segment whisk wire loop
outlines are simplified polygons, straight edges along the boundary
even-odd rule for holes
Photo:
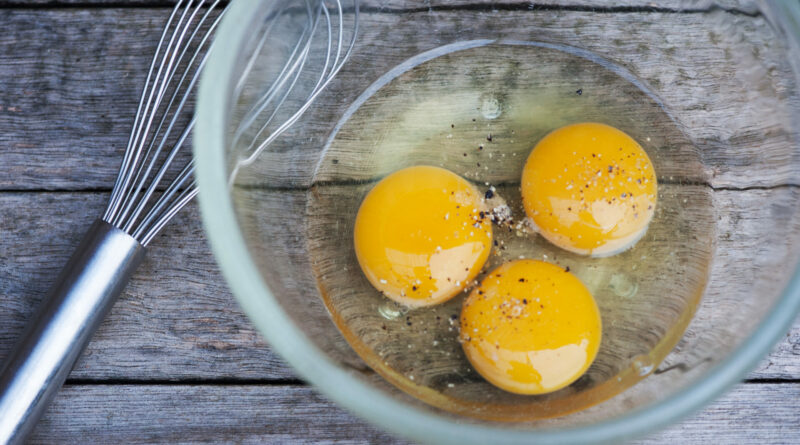
[[[337,14],[339,18],[339,25],[337,43],[337,56],[335,63],[329,65],[326,60],[324,71],[322,70],[317,84],[308,95],[303,103],[291,116],[286,119],[266,137],[261,139],[262,135],[270,124],[271,118],[264,123],[252,140],[251,144],[245,152],[248,155],[240,160],[236,168],[252,164],[265,148],[271,144],[300,118],[333,80],[349,58],[353,50],[358,32],[359,14],[359,5],[357,0],[353,2],[353,11],[354,15],[351,39],[342,57],[339,59],[338,55],[342,50],[345,28],[343,20],[343,9],[341,0],[336,0]],[[332,52],[330,34],[332,34],[330,18],[327,8],[323,2],[321,6],[324,15],[328,18],[329,42],[326,58]]]
[[[194,163],[190,158],[182,167],[175,165],[186,157],[184,149],[197,121],[187,111],[212,45],[211,36],[225,13],[216,14],[221,0],[178,0],[159,39],[154,57],[151,62],[126,149],[103,220],[126,232],[146,246],[179,210],[195,197]],[[329,5],[323,0],[301,0],[301,27],[295,40],[284,42],[278,18],[297,20],[297,10],[290,7],[291,2],[277,2],[268,20],[263,23],[260,35],[238,81],[234,86],[235,97],[240,97],[260,55],[276,49],[268,44],[274,40],[280,47],[287,43],[288,55],[276,68],[277,74],[264,91],[256,96],[233,132],[231,147],[241,147],[239,158],[232,166],[231,182],[240,167],[252,163],[259,154],[299,119],[339,71],[352,52],[358,28],[358,1],[354,0],[354,19],[349,45],[345,48],[346,29],[342,0],[331,0]],[[309,67],[312,57],[316,60],[312,71]],[[315,43],[320,34],[324,35],[320,44]]]
[[[167,104],[158,126],[155,131],[143,159],[149,159],[149,163],[140,163],[134,182],[138,186],[126,196],[128,204],[116,222],[125,230],[129,231],[153,194],[166,172],[166,168],[174,158],[174,154],[170,154],[153,180],[144,195],[139,195],[144,184],[143,179],[148,177],[160,160],[159,156],[163,150],[173,129],[178,122],[196,84],[199,78],[199,73],[206,62],[207,54],[203,54],[204,47],[222,16],[221,14],[214,22],[200,41],[175,87],[172,96]],[[171,79],[176,77],[176,70],[186,55],[190,46],[185,44],[176,63],[168,75]],[[199,22],[188,41],[193,41],[196,35],[211,13],[210,8]],[[202,55],[201,60],[188,85],[184,90],[184,84],[197,58]],[[173,110],[173,105],[183,90],[183,95],[177,107]],[[191,133],[193,122],[184,129],[185,134]],[[128,213],[136,202],[136,206],[132,215],[125,220]],[[167,117],[171,117],[170,123],[162,134]],[[176,153],[183,143],[174,146],[172,151]],[[153,149],[157,141],[161,142],[153,153]],[[216,5],[216,1],[212,8]]]
[[[119,196],[127,185],[124,185],[126,176],[121,173],[128,171],[128,167],[134,154],[132,147],[135,142],[140,120],[142,118],[146,95],[141,94],[128,142],[120,168],[120,174],[117,176],[110,200],[102,219],[108,222],[112,220],[122,202],[119,198]],[[145,82],[145,88],[149,83],[156,68],[157,56],[161,51],[162,46],[173,21],[179,10],[182,0],[179,1],[171,13],[163,30],[154,56],[149,67],[147,76]]]
[[[185,56],[189,47],[185,42],[190,42],[192,38],[184,40],[189,27],[203,2],[201,0],[184,23],[185,14],[181,19],[163,57],[164,76],[156,77],[157,92],[154,99],[146,125],[135,148],[138,153],[142,153],[147,142],[149,133],[153,128],[153,121],[157,116],[164,98],[171,84],[179,65]],[[160,162],[159,156],[172,128],[168,127],[167,132],[160,138],[161,143],[153,154],[153,147],[159,136],[165,120],[171,112],[173,103],[180,90],[181,84],[185,77],[186,71],[179,82],[174,88],[173,97],[162,112],[161,122],[150,140],[150,145],[141,158],[142,162],[136,165],[133,183],[135,185],[127,190],[123,198],[126,204],[114,223],[128,232],[137,215],[125,220],[136,202],[146,202],[149,196],[143,196],[139,194],[156,163]],[[156,176],[151,182],[151,186],[157,186],[161,176]],[[176,117],[180,115],[180,108],[172,114]],[[199,27],[207,16],[207,13],[197,26]],[[170,161],[162,162],[162,166],[169,165]],[[192,59],[187,68],[187,72],[191,67]],[[184,98],[188,98],[189,91],[187,91]],[[197,32],[197,27],[191,37]],[[191,1],[188,6],[191,7]]]
[[[193,182],[186,179],[193,177],[193,162],[189,161],[153,204],[152,201],[171,171],[193,128],[194,118],[179,130],[179,126],[186,117],[185,110],[192,96],[202,69],[206,62],[213,32],[222,18],[224,11],[211,20],[220,0],[215,0],[206,7],[204,0],[179,0],[165,27],[152,60],[120,171],[103,219],[130,234],[146,245],[153,237],[145,237],[160,217],[176,213],[197,193],[191,190],[185,194],[179,193],[182,187],[194,188]],[[172,135],[176,130],[181,131],[176,140]],[[171,206],[177,206],[175,212],[167,211]]]
[[[122,194],[119,198],[122,203],[129,202],[131,192],[130,185],[135,183],[134,179],[141,168],[140,159],[146,159],[141,150],[141,143],[148,137],[156,111],[158,111],[166,81],[169,77],[161,74],[169,70],[174,62],[173,46],[179,35],[183,37],[182,32],[187,13],[191,10],[192,0],[190,0],[175,25],[175,31],[169,36],[169,40],[159,62],[155,78],[152,85],[145,84],[145,88],[149,88],[145,108],[141,119],[137,123],[134,138],[129,148],[133,153],[132,157],[133,163],[125,170],[120,172],[124,177]],[[115,226],[119,226],[120,220],[124,219],[127,209],[124,208],[121,215],[116,215],[111,221]],[[154,61],[159,57],[159,51],[154,56]]]

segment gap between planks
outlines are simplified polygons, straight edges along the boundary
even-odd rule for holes
[[[251,443],[270,443],[294,441],[314,442],[381,443],[408,443],[381,432],[338,407],[311,388],[303,386],[271,387],[262,388],[237,386],[223,387],[191,386],[167,387],[134,387],[122,386],[67,386],[57,397],[32,436],[30,443],[218,443],[222,442]],[[678,443],[694,444],[723,443],[759,444],[764,443],[798,443],[800,439],[800,425],[796,421],[796,400],[800,395],[800,385],[739,385],[701,411],[674,425],[632,442],[636,444]]]
[[[703,7],[676,8],[673,3],[652,1],[641,4],[615,5],[602,5],[578,2],[561,2],[535,3],[528,1],[517,1],[500,2],[475,0],[454,4],[437,4],[419,7],[401,6],[408,1],[386,1],[375,0],[361,2],[360,12],[367,13],[404,14],[414,13],[458,11],[524,11],[528,12],[547,11],[562,11],[589,12],[602,14],[650,13],[689,14],[703,14],[719,11],[750,17],[759,17],[763,14],[757,9],[746,10],[735,2],[730,6],[715,4]],[[23,1],[6,0],[0,2],[0,9],[30,10],[45,9],[83,9],[172,8],[177,1],[165,1],[131,0],[127,1],[113,0],[78,1],[60,0],[45,0]],[[222,0],[221,5],[227,5],[230,1]],[[353,8],[345,8],[346,13]]]

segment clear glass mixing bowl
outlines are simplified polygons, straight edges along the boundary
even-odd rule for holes
[[[194,140],[202,214],[214,252],[237,299],[273,347],[306,379],[338,403],[390,431],[422,441],[440,443],[590,443],[623,439],[672,422],[711,400],[744,376],[785,332],[800,308],[798,193],[798,3],[726,2],[722,4],[632,1],[593,7],[566,0],[537,6],[528,2],[376,1],[362,2],[351,58],[303,116],[255,157],[254,150],[305,101],[325,62],[325,26],[315,31],[303,70],[270,127],[258,132],[269,110],[250,122],[248,114],[298,48],[308,24],[308,2],[233,2],[220,27],[201,84]],[[387,302],[369,286],[353,259],[352,224],[359,201],[378,179],[401,167],[420,164],[444,165],[482,187],[494,186],[513,203],[522,160],[544,132],[569,122],[590,120],[613,124],[643,143],[659,174],[659,210],[646,236],[631,251],[592,263],[542,243],[518,247],[531,255],[574,266],[575,273],[592,289],[603,313],[605,339],[597,360],[584,377],[569,387],[546,396],[522,397],[496,390],[470,370],[446,321],[460,307],[460,297],[436,309],[410,311]],[[357,11],[347,8],[330,22],[333,29],[352,30]]]

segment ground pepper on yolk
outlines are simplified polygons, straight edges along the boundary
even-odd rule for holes
[[[492,227],[484,209],[479,192],[466,180],[445,169],[427,166],[416,166],[397,171],[380,181],[365,197],[356,217],[354,232],[354,242],[357,259],[366,277],[373,286],[390,299],[411,307],[433,305],[450,299],[467,286],[476,276],[488,257],[492,243]]]
[[[562,127],[548,134],[534,147],[524,167],[521,187],[524,209],[539,233],[555,245],[572,252],[595,256],[608,256],[624,251],[641,238],[654,214],[657,200],[657,178],[651,161],[640,145],[627,134],[613,127],[598,123],[580,123]]]
[[[504,264],[493,271],[471,293],[463,305],[460,320],[460,338],[464,352],[476,371],[497,387],[517,394],[542,394],[558,390],[577,380],[590,366],[597,354],[601,340],[602,327],[599,312],[593,297],[579,279],[565,269],[546,262],[534,260],[519,260]]]

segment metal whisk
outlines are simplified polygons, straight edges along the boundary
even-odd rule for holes
[[[105,212],[92,226],[64,268],[0,373],[0,444],[21,443],[34,426],[64,381],[94,332],[144,258],[145,248],[179,210],[197,194],[193,161],[187,152],[186,143],[196,122],[190,110],[193,94],[212,45],[212,34],[225,13],[219,9],[219,1],[179,0],[168,19],[149,70],[124,157]],[[231,145],[241,147],[238,162],[232,166],[231,181],[239,166],[252,162],[264,149],[300,118],[339,71],[351,53],[356,38],[358,19],[358,0],[353,2],[351,27],[345,26],[342,0],[335,0],[330,7],[322,0],[274,1],[266,24],[257,24],[260,35],[234,92],[236,96],[245,96],[245,81],[261,51],[271,51],[266,42],[274,41],[282,17],[301,18],[303,28],[296,41],[285,42],[288,55],[272,81],[256,93],[239,128],[235,129]],[[311,88],[298,87],[301,74],[314,78]],[[311,59],[319,60],[318,66],[312,67]]]

